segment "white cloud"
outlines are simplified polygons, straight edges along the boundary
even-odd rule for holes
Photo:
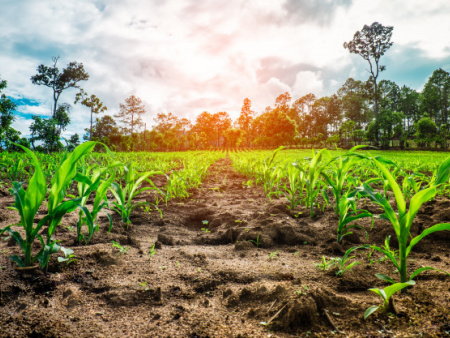
[[[320,79],[320,74],[310,71],[302,71],[297,74],[296,79],[293,88],[293,96],[296,98],[303,96],[309,93],[315,94],[316,96],[321,94],[323,90],[323,82],[321,78]]]
[[[39,64],[51,65],[51,56],[60,55],[60,67],[64,67],[71,61],[83,62],[91,78],[81,86],[89,93],[97,95],[108,108],[107,114],[114,115],[126,97],[134,94],[142,98],[148,110],[145,120],[149,126],[157,112],[170,112],[193,119],[202,111],[226,111],[235,119],[239,113],[244,98],[252,99],[254,110],[261,111],[268,105],[272,105],[278,95],[287,91],[295,98],[311,92],[317,95],[329,95],[349,76],[359,79],[367,79],[366,65],[359,56],[349,54],[342,46],[344,41],[349,41],[357,30],[375,21],[394,26],[394,45],[388,53],[395,55],[406,48],[417,48],[426,57],[435,60],[450,56],[450,3],[444,0],[429,2],[422,0],[338,1],[320,0],[316,1],[222,0],[211,2],[199,1],[81,0],[76,2],[44,0],[3,0],[0,15],[0,39],[3,43],[0,58],[0,77],[8,81],[7,94],[15,98],[26,98],[39,102],[39,107],[22,107],[21,112],[50,111],[52,100],[51,89],[32,85],[30,79]],[[60,102],[72,103],[70,132],[84,130],[89,124],[89,110],[79,105],[73,105],[75,90],[63,92]],[[436,61],[436,68],[443,66]],[[403,62],[399,57],[395,62]]]

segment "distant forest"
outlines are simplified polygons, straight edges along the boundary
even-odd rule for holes
[[[3,93],[8,83],[0,78],[0,109],[1,117],[0,144],[1,150],[17,150],[11,142],[18,143],[42,152],[58,151],[65,146],[61,141],[61,133],[70,123],[70,104],[59,102],[60,95],[68,88],[79,88],[79,93],[75,96],[74,104],[81,104],[91,111],[90,127],[86,129],[82,139],[99,141],[118,151],[170,151],[194,149],[233,148],[267,148],[280,146],[317,147],[331,146],[348,147],[357,144],[371,144],[386,149],[392,147],[404,149],[411,148],[431,148],[448,149],[450,137],[450,73],[439,68],[432,73],[421,92],[388,80],[377,81],[379,73],[386,68],[378,63],[382,55],[392,44],[390,40],[393,28],[376,22],[355,33],[352,41],[343,44],[350,52],[361,56],[369,63],[370,71],[368,81],[359,81],[349,77],[334,95],[318,97],[311,93],[299,98],[292,98],[288,92],[279,94],[273,105],[260,112],[253,111],[251,99],[246,98],[243,102],[239,117],[233,122],[227,112],[212,113],[205,111],[198,115],[195,121],[177,117],[174,113],[157,113],[152,128],[147,130],[141,118],[146,111],[141,99],[134,96],[127,97],[119,108],[119,113],[112,116],[106,114],[107,109],[96,95],[90,95],[81,88],[80,82],[90,79],[82,63],[72,62],[60,71],[58,67],[58,57],[54,57],[52,66],[40,65],[31,80],[33,84],[47,86],[53,93],[53,103],[51,115],[48,119],[33,115],[29,138],[21,137],[20,133],[11,127],[15,117],[16,104]],[[79,134],[75,134],[66,142],[70,148],[81,142]]]

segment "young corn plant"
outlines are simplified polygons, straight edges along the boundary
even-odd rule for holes
[[[372,218],[372,230],[373,224],[373,215],[366,210],[356,208],[355,196],[357,192],[353,191],[352,193],[349,193],[342,196],[339,202],[339,221],[337,231],[337,243],[341,244],[344,237],[353,233],[351,230],[354,229],[359,229],[364,231],[368,238],[368,233],[362,226],[355,224],[349,224],[355,221],[363,218],[370,217]]]
[[[259,167],[258,174],[258,178],[257,182],[264,184],[265,194],[270,197],[272,190],[276,185],[278,183],[277,178],[279,173],[274,169],[273,164],[275,158],[279,151],[285,148],[281,146],[273,152],[271,156],[263,160]]]
[[[332,192],[335,199],[335,211],[338,215],[340,212],[340,203],[342,194],[348,178],[351,171],[350,170],[355,164],[364,157],[354,152],[355,150],[366,147],[365,145],[360,145],[352,148],[344,155],[335,157],[330,160],[325,166],[326,167],[333,163],[336,163],[336,167],[331,169],[327,174],[323,169],[320,173],[325,179],[327,183],[330,187]]]
[[[359,264],[361,263],[357,261],[349,262],[351,259],[355,258],[355,256],[350,256],[351,253],[356,250],[360,249],[360,247],[353,247],[349,249],[348,249],[341,258],[336,258],[335,262],[338,269],[336,272],[336,276],[343,276],[343,274],[347,271],[351,270],[354,266]]]
[[[39,221],[35,227],[34,223],[34,219],[38,210],[45,199],[47,192],[47,185],[41,164],[33,152],[25,147],[19,145],[30,157],[35,169],[34,173],[30,180],[26,192],[20,183],[14,182],[13,187],[10,191],[15,198],[14,208],[19,212],[20,218],[19,226],[23,227],[25,232],[25,239],[19,232],[11,230],[11,225],[5,228],[20,246],[24,254],[24,258],[14,255],[9,258],[20,267],[30,267],[38,260],[42,268],[46,267],[51,254],[56,253],[60,247],[52,237],[58,225],[65,214],[74,210],[78,207],[86,211],[88,210],[80,204],[80,199],[72,199],[64,201],[66,189],[76,174],[76,167],[78,160],[93,149],[97,142],[87,142],[80,145],[69,155],[66,154],[52,178],[48,197],[47,210],[47,215]],[[44,225],[48,225],[47,236],[46,244],[39,232]],[[34,256],[32,248],[37,237],[41,244],[41,248]],[[87,213],[87,221],[92,223],[92,218],[91,220]]]
[[[412,196],[409,202],[409,208],[407,211],[407,204],[400,187],[396,180],[384,164],[394,164],[390,161],[379,157],[371,158],[371,163],[378,167],[387,181],[394,195],[397,208],[397,212],[392,208],[388,200],[383,196],[372,189],[369,185],[365,183],[357,189],[361,195],[366,197],[383,208],[385,212],[379,217],[389,221],[392,225],[396,235],[399,245],[399,254],[397,259],[390,251],[373,245],[372,248],[386,255],[398,270],[400,277],[400,283],[405,283],[413,279],[421,272],[435,268],[429,267],[422,267],[414,271],[409,276],[407,270],[408,256],[415,245],[419,243],[426,236],[437,231],[450,230],[450,223],[444,223],[437,224],[426,229],[420,234],[410,240],[410,230],[416,215],[423,203],[427,202],[434,198],[439,187],[448,182],[450,166],[450,157],[443,161],[437,170],[435,180],[428,188],[421,190]]]
[[[156,188],[153,183],[149,178],[150,176],[163,173],[159,171],[152,171],[140,173],[134,170],[134,166],[132,161],[123,167],[125,176],[124,179],[125,186],[114,181],[109,188],[116,200],[113,204],[114,205],[113,209],[122,216],[122,221],[128,225],[131,224],[130,215],[131,213],[136,207],[149,204],[145,202],[134,203],[133,201],[137,195],[145,191],[151,190],[155,190]],[[150,183],[150,187],[141,187],[141,184],[145,181]]]
[[[399,291],[403,290],[406,288],[415,284],[416,283],[412,280],[404,283],[396,283],[389,286],[383,289],[375,288],[368,289],[381,297],[383,301],[383,305],[375,305],[370,307],[366,310],[364,315],[364,319],[366,319],[372,314],[379,309],[383,310],[385,312],[389,311],[390,308],[392,308],[392,296]]]
[[[90,195],[95,192],[94,201],[92,207],[92,211],[87,210],[79,210],[79,219],[77,223],[77,232],[78,242],[88,244],[92,238],[95,231],[98,231],[98,227],[97,218],[98,214],[103,208],[108,207],[107,194],[108,189],[111,185],[115,178],[115,173],[113,170],[108,179],[104,180],[102,178],[106,171],[106,168],[102,169],[95,169],[90,166],[84,166],[81,172],[78,172],[75,178],[77,182],[77,188],[80,200],[80,205],[84,207]],[[109,213],[106,213],[109,220],[109,230],[111,230],[112,224],[112,219]],[[83,225],[86,225],[88,232],[87,237],[82,231]],[[90,215],[92,222],[88,221],[86,215],[87,211]]]
[[[290,210],[294,210],[296,206],[300,204],[303,199],[303,195],[305,184],[305,174],[303,168],[300,167],[298,163],[289,163],[288,164],[285,170],[285,173],[287,177],[287,181],[282,186],[282,194],[285,196],[289,203],[288,207]]]
[[[320,167],[320,163],[324,154],[329,152],[327,149],[323,149],[315,154],[313,150],[313,156],[308,166],[307,165],[308,170],[306,176],[305,186],[306,188],[306,196],[305,200],[306,204],[306,207],[310,209],[310,218],[314,217],[314,208],[316,204],[316,199],[320,192],[323,184],[319,178],[324,167]]]

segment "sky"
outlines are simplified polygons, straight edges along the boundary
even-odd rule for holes
[[[134,95],[142,99],[146,108],[144,119],[149,130],[157,113],[171,113],[194,120],[202,112],[227,112],[233,120],[237,118],[245,98],[251,99],[253,111],[261,112],[282,93],[289,92],[294,100],[311,92],[318,97],[335,94],[349,76],[361,81],[369,77],[367,61],[343,48],[343,43],[351,40],[355,32],[375,22],[394,27],[392,40],[394,44],[380,60],[387,68],[378,79],[387,79],[420,91],[433,71],[440,68],[450,71],[450,4],[448,0],[278,0],[208,0],[191,0],[0,0],[0,78],[9,82],[4,92],[18,104],[14,128],[28,136],[31,115],[49,116],[52,104],[52,90],[44,86],[33,85],[30,80],[39,65],[52,65],[52,57],[59,56],[58,66],[61,70],[72,61],[82,62],[90,76],[89,81],[79,83],[88,94],[95,94],[108,108],[106,114],[115,115],[127,97]],[[83,130],[89,126],[90,110],[80,104],[74,105],[75,88],[63,92],[59,101],[71,104],[70,116],[72,121],[63,134],[66,138],[75,133],[83,135]]]

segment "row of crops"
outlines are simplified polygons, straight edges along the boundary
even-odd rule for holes
[[[371,151],[364,151],[359,147],[355,147],[348,151],[329,151],[325,149],[308,153],[303,153],[296,151],[283,151],[279,149],[273,152],[232,153],[230,157],[236,170],[251,178],[246,185],[259,184],[264,187],[266,195],[270,198],[285,197],[288,203],[287,207],[293,211],[299,206],[306,207],[310,217],[314,217],[319,210],[331,205],[339,219],[335,238],[340,244],[344,237],[356,231],[364,231],[368,236],[368,230],[355,223],[364,218],[370,218],[372,226],[374,217],[386,220],[391,224],[398,241],[398,249],[390,246],[390,237],[386,238],[383,246],[367,244],[349,248],[341,258],[337,258],[333,261],[327,261],[325,257],[320,265],[323,269],[333,263],[338,266],[338,274],[342,274],[358,263],[350,259],[355,251],[361,249],[377,251],[384,255],[395,267],[399,277],[375,274],[379,278],[391,284],[383,289],[376,288],[370,289],[383,299],[382,305],[370,307],[365,314],[365,318],[380,308],[388,311],[390,297],[397,292],[415,284],[414,279],[421,273],[428,270],[438,270],[429,266],[423,266],[413,271],[408,270],[408,258],[412,250],[424,237],[438,231],[450,230],[450,224],[446,223],[435,224],[414,237],[411,236],[411,229],[416,215],[423,204],[439,196],[448,196],[450,187],[449,182],[450,158],[443,154],[426,154],[417,153],[406,158],[403,153]],[[363,200],[368,200],[380,206],[384,212],[380,215],[372,215],[369,211],[357,208]]]
[[[156,210],[161,212],[158,206],[161,202],[167,204],[170,199],[189,196],[189,189],[198,187],[209,166],[225,154],[220,152],[193,152],[166,154],[154,154],[150,157],[146,154],[135,153],[131,154],[92,153],[96,142],[87,142],[77,147],[72,153],[52,155],[37,154],[23,147],[24,153],[2,154],[0,165],[4,168],[1,184],[11,186],[10,191],[15,199],[13,208],[20,216],[19,224],[9,225],[0,230],[0,234],[7,233],[20,245],[23,256],[14,255],[9,258],[21,268],[35,267],[38,263],[43,270],[47,267],[51,255],[61,250],[66,254],[70,251],[61,247],[55,233],[65,215],[78,210],[77,237],[80,243],[88,244],[99,228],[98,217],[101,211],[105,212],[109,219],[109,231],[113,225],[110,212],[117,212],[126,225],[131,224],[130,216],[137,207],[144,207],[149,211]],[[164,186],[157,186],[151,179],[157,175],[163,175],[167,182]],[[152,192],[154,197],[150,202],[137,196],[145,192]],[[45,215],[36,224],[35,220],[38,212]],[[48,227],[44,235],[40,234],[44,226]],[[87,207],[88,198],[93,202]]]
[[[382,309],[387,310],[390,298],[393,294],[414,284],[414,279],[421,273],[435,268],[423,266],[413,271],[408,270],[409,256],[414,246],[431,233],[450,229],[450,224],[444,223],[433,225],[414,237],[411,236],[411,228],[417,213],[423,204],[439,196],[448,196],[450,189],[449,180],[450,160],[444,153],[405,153],[370,151],[355,147],[348,151],[308,151],[288,150],[241,152],[228,153],[235,170],[247,176],[246,186],[261,185],[269,198],[284,198],[293,214],[304,206],[311,218],[328,206],[339,216],[336,227],[336,241],[341,244],[345,237],[356,231],[368,233],[369,228],[356,224],[363,219],[370,219],[373,227],[375,217],[386,220],[391,224],[398,241],[398,247],[392,247],[388,236],[383,245],[367,244],[349,248],[345,254],[332,262],[324,260],[321,264],[326,267],[333,263],[342,274],[358,263],[352,260],[354,252],[361,249],[380,252],[395,268],[399,276],[376,275],[391,285],[383,289],[370,289],[383,298]],[[48,155],[35,153],[25,148],[23,153],[5,153],[0,155],[0,181],[15,198],[13,209],[19,213],[21,223],[0,228],[0,235],[7,232],[19,245],[23,254],[9,257],[21,268],[35,267],[38,263],[42,269],[46,269],[51,255],[61,250],[66,256],[70,256],[70,249],[62,248],[55,232],[67,213],[78,213],[76,231],[79,244],[88,244],[99,229],[99,213],[109,217],[109,231],[114,226],[112,213],[118,214],[124,224],[129,225],[134,210],[141,207],[150,212],[162,213],[159,207],[174,198],[189,197],[189,189],[198,187],[211,164],[227,155],[223,152],[132,153],[93,152],[96,142],[86,142],[70,153]],[[384,212],[380,215],[374,215],[360,206],[369,201],[380,206]],[[155,184],[156,177],[164,177],[164,184]],[[366,317],[379,308],[375,306],[368,309]],[[45,216],[36,218],[38,213]]]

